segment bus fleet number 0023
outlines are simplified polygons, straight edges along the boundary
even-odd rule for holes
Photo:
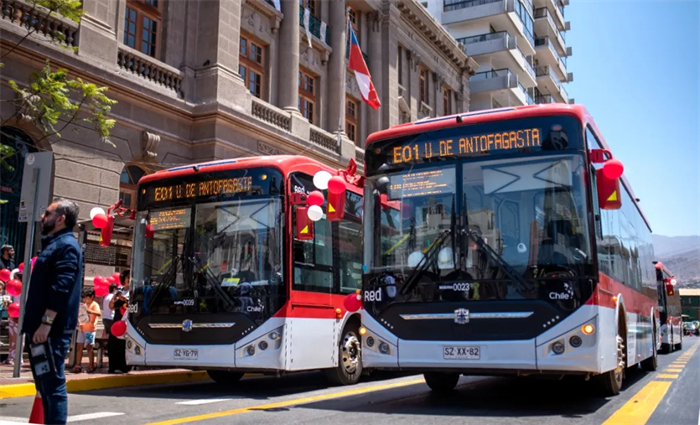
[[[449,360],[480,360],[480,347],[451,346],[443,346],[443,358]]]

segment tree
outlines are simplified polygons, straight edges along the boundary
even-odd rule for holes
[[[29,75],[29,84],[24,88],[14,81],[9,81],[9,85],[15,94],[14,98],[1,100],[14,105],[14,113],[8,117],[0,116],[0,126],[4,125],[15,118],[36,125],[45,134],[36,143],[55,136],[59,139],[63,131],[71,125],[80,122],[88,124],[100,137],[102,141],[115,146],[109,139],[110,131],[115,124],[115,120],[109,118],[111,107],[117,102],[106,96],[107,87],[101,87],[78,78],[72,78],[65,69],[53,69],[48,59],[43,68]],[[17,49],[19,45],[37,32],[48,18],[58,15],[78,23],[83,13],[81,0],[26,0],[32,7],[30,16],[37,16],[38,24],[26,22],[27,34],[0,56],[0,68],[4,58]],[[0,167],[8,168],[7,159],[16,153],[13,148],[0,144]],[[65,35],[57,30],[53,35],[53,40],[64,41]]]

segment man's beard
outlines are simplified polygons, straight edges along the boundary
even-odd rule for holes
[[[42,230],[41,232],[44,236],[49,234],[55,227],[55,218],[54,218],[49,221],[42,221]]]

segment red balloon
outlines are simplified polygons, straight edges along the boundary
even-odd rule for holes
[[[93,280],[95,286],[103,286],[108,285],[108,284],[107,280],[103,277],[98,275],[99,276],[95,276]]]
[[[18,269],[20,273],[23,273],[24,269],[24,264],[23,262],[19,264]]]
[[[344,307],[350,312],[355,312],[362,308],[362,304],[361,295],[354,293],[347,295],[344,301]]]
[[[320,206],[323,204],[324,200],[324,196],[322,192],[318,191],[312,191],[307,197],[307,204],[310,206]]]
[[[117,273],[114,273],[111,277],[115,279],[118,283],[120,280],[120,273],[116,272]]]
[[[0,281],[5,282],[9,281],[11,274],[11,270],[7,269],[4,269],[0,270]]]
[[[12,296],[18,296],[21,294],[22,282],[17,279],[12,279],[7,283],[6,288],[7,293]]]
[[[101,297],[106,296],[109,292],[109,287],[105,285],[101,285],[99,286],[95,286],[95,296],[97,297]]]
[[[620,160],[614,159],[606,161],[603,167],[603,173],[605,177],[611,180],[617,179],[621,177],[624,171],[624,167]]]
[[[120,320],[113,323],[111,328],[110,333],[116,337],[120,337],[124,335],[125,334],[127,329],[127,325],[125,321],[121,320]]]
[[[108,284],[116,284],[117,282],[117,280],[112,276],[109,277],[105,279]]]
[[[31,261],[31,268],[32,272],[35,265],[35,263],[37,259],[37,257],[33,257]]]
[[[10,317],[14,318],[18,318],[19,316],[19,312],[20,308],[19,303],[16,302],[11,304],[8,307],[8,313]]]
[[[108,217],[104,214],[98,214],[93,217],[92,222],[95,228],[101,229],[106,226],[108,222]]]
[[[153,238],[155,234],[155,230],[153,226],[149,224],[147,224],[145,230],[145,236],[147,239],[151,239]]]
[[[329,180],[328,185],[328,189],[331,193],[338,194],[342,193],[346,188],[346,184],[344,179],[340,176],[334,176]]]

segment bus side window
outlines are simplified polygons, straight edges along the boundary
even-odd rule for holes
[[[339,252],[340,294],[347,294],[361,288],[362,280],[362,258],[363,254],[362,249],[362,221],[350,220],[345,219],[339,223],[338,241],[339,245]]]

